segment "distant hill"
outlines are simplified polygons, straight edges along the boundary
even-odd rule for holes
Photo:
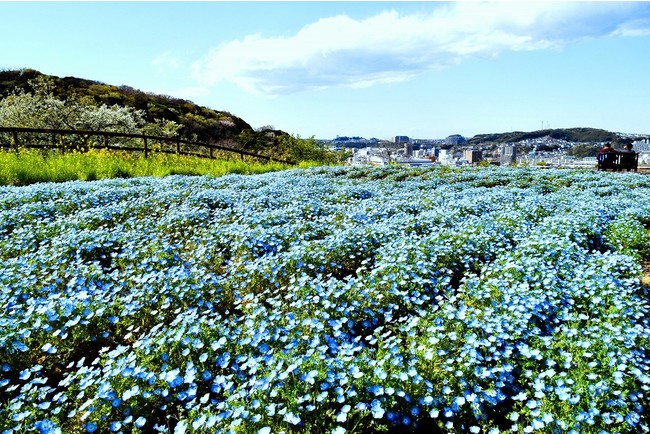
[[[601,129],[591,128],[570,128],[566,129],[546,129],[529,132],[515,132],[484,134],[480,134],[468,139],[467,144],[472,145],[496,143],[513,143],[530,139],[535,139],[545,137],[549,137],[570,142],[602,142],[615,141],[618,136],[616,133]]]
[[[90,97],[98,104],[129,106],[144,111],[147,123],[163,119],[181,124],[179,133],[182,137],[203,142],[228,144],[258,151],[270,151],[276,144],[273,139],[289,134],[276,130],[256,131],[244,120],[225,111],[219,111],[200,106],[190,101],[173,97],[144,92],[128,86],[117,86],[80,78],[48,76],[55,82],[54,94],[58,98],[64,100],[74,97]],[[20,88],[31,91],[29,81],[39,76],[45,76],[41,72],[31,69],[0,71],[0,100]]]

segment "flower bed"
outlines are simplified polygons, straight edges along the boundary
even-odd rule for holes
[[[332,433],[409,432],[648,432],[649,355],[648,292],[640,283],[642,258],[647,257],[648,236],[645,227],[650,221],[650,178],[629,174],[523,169],[414,169],[393,166],[380,168],[316,168],[253,176],[144,178],[0,188],[0,432],[289,432]]]

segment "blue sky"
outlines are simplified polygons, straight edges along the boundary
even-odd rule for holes
[[[481,133],[536,130],[542,128],[592,127],[630,133],[650,133],[650,2],[311,2],[0,2],[0,69],[33,68],[50,75],[73,76],[175,96],[237,115],[255,127],[269,125],[303,137],[332,138],[336,136],[442,138],[455,133],[469,137]]]

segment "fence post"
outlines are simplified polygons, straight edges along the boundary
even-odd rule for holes
[[[209,150],[210,158],[211,159],[215,158],[213,156],[213,148],[210,144],[209,146]]]
[[[176,143],[176,153],[177,155],[180,154],[180,138],[177,138]]]
[[[144,148],[144,155],[146,159],[148,156],[148,148],[147,137],[145,136],[143,136]]]
[[[17,131],[14,130],[12,133],[13,133],[13,143],[15,152],[18,152],[18,136]]]
[[[52,147],[56,148],[57,147],[56,133],[52,132],[51,135],[51,143]],[[66,152],[65,151],[62,145],[60,148],[60,151],[62,155]]]

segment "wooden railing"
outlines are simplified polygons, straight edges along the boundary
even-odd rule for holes
[[[220,145],[171,137],[156,136],[134,133],[126,133],[103,131],[95,131],[8,127],[0,127],[0,132],[9,135],[9,142],[1,141],[0,146],[5,149],[17,151],[22,148],[49,149],[56,149],[63,153],[75,150],[104,149],[134,152],[142,152],[146,158],[154,152],[191,156],[214,159],[216,151],[224,152],[230,155],[239,155],[242,160],[246,156],[270,162],[274,161],[294,166],[295,162]],[[115,138],[130,139],[128,144],[111,143],[111,139]],[[65,138],[72,136],[81,140],[81,144],[77,143],[66,143]],[[40,135],[30,140],[24,139],[25,135]],[[91,143],[92,138],[100,139]],[[43,140],[48,140],[44,143],[37,143]],[[134,146],[134,142],[141,146]]]

